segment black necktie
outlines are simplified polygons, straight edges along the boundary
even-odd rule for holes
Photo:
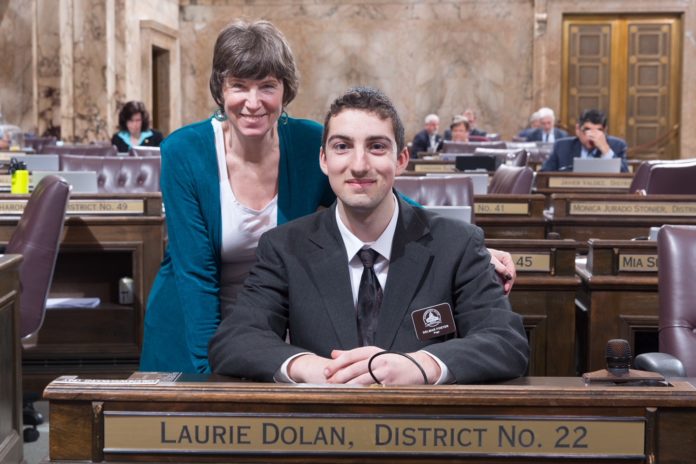
[[[382,302],[383,294],[382,289],[375,273],[373,266],[378,254],[374,249],[362,249],[357,253],[364,267],[360,283],[357,302],[357,323],[360,340],[362,346],[369,346],[374,345],[374,340],[380,307]]]

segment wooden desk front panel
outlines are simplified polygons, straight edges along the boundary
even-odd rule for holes
[[[529,339],[531,351],[530,363],[528,373],[532,376],[572,376],[577,374],[576,360],[578,348],[576,344],[575,296],[581,282],[575,273],[575,259],[577,243],[570,240],[514,240],[486,239],[486,246],[511,253],[516,262],[517,278],[509,297],[513,310],[522,315]],[[531,257],[548,256],[549,268],[545,271],[532,269],[533,263]]]
[[[591,240],[588,244],[589,250],[587,265],[580,264],[576,267],[583,284],[578,293],[578,301],[581,306],[580,318],[586,321],[586,333],[580,335],[582,346],[586,346],[587,352],[584,366],[587,371],[599,370],[606,367],[605,354],[606,344],[609,339],[621,338],[628,340],[635,355],[648,351],[657,351],[658,305],[657,267],[656,262],[656,241]]]
[[[474,200],[476,225],[482,228],[487,239],[544,239],[546,235],[547,224],[544,215],[544,197],[540,195],[514,195],[490,194],[488,195],[477,195]],[[519,212],[526,210],[524,214],[505,213],[507,209]]]
[[[20,255],[6,255],[0,257],[0,463],[23,463],[23,436],[21,411],[22,399],[21,368],[20,315],[20,301],[19,266],[22,259]]]
[[[555,194],[552,196],[553,214],[547,214],[549,232],[558,232],[561,238],[585,242],[591,238],[610,240],[628,240],[638,237],[647,237],[651,227],[657,227],[668,224],[696,225],[696,200],[695,196],[677,195],[659,195],[647,196],[625,195],[569,194]],[[669,208],[675,208],[676,214],[639,214],[629,211],[615,213],[611,211],[594,214],[579,214],[573,210],[577,205],[589,205],[599,207],[607,207],[624,206],[628,209],[646,207],[657,204]]]
[[[137,369],[142,341],[142,328],[147,297],[159,268],[163,255],[163,230],[164,220],[161,210],[161,196],[157,194],[145,194],[141,196],[128,195],[127,198],[143,198],[145,214],[128,216],[70,215],[66,220],[49,297],[98,297],[102,301],[97,308],[48,309],[36,346],[25,351],[23,355],[25,388],[31,391],[40,391],[55,377],[68,372],[106,376],[111,375],[121,376]],[[120,305],[118,301],[118,280],[123,277],[131,277],[133,281],[133,305]],[[18,217],[0,217],[0,242],[7,241],[16,227]]]
[[[696,390],[691,382],[683,381],[670,388],[583,385],[581,378],[536,378],[530,377],[495,385],[332,388],[303,385],[290,386],[269,384],[189,381],[166,382],[156,385],[106,385],[97,383],[81,385],[54,382],[46,389],[45,396],[51,403],[50,462],[135,462],[310,462],[314,463],[401,462],[475,462],[492,463],[515,462],[561,462],[563,457],[521,457],[515,453],[505,456],[478,455],[410,454],[392,455],[383,451],[378,454],[326,454],[305,451],[292,455],[271,452],[251,454],[201,454],[142,452],[126,454],[105,452],[105,416],[126,413],[142,416],[149,414],[187,415],[210,420],[225,414],[283,418],[308,419],[319,416],[340,424],[340,417],[389,419],[397,417],[407,418],[417,427],[419,421],[432,420],[491,418],[495,420],[513,419],[598,421],[605,420],[626,420],[644,422],[645,442],[637,444],[646,454],[641,458],[574,457],[572,463],[602,463],[689,462],[696,453],[696,442],[690,439],[696,415]]]

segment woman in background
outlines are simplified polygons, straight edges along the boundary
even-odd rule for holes
[[[129,101],[123,107],[119,113],[119,132],[115,133],[112,138],[112,144],[117,147],[117,152],[128,152],[131,147],[143,146],[158,147],[164,138],[161,133],[150,128],[150,117],[144,104],[139,101]]]

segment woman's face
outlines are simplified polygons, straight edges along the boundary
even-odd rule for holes
[[[262,137],[274,128],[281,114],[284,88],[282,81],[271,76],[261,79],[244,79],[232,77],[227,78],[223,86],[224,109],[229,121],[236,129],[240,135],[250,137]]]
[[[452,129],[452,140],[458,142],[468,142],[468,132],[464,123],[455,125]]]
[[[139,136],[141,132],[142,126],[142,114],[138,112],[133,115],[126,123],[128,131],[131,135]]]

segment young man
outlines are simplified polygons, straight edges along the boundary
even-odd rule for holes
[[[572,171],[574,158],[586,158],[590,157],[603,158],[621,158],[621,172],[627,172],[626,155],[627,144],[623,140],[606,134],[607,119],[603,112],[591,109],[583,112],[579,117],[576,126],[576,137],[565,138],[555,142],[549,158],[543,163],[541,171]]]
[[[521,376],[526,370],[529,348],[520,316],[512,311],[494,271],[479,228],[461,222],[440,217],[399,199],[393,190],[394,177],[405,169],[408,159],[403,126],[390,100],[377,90],[356,87],[334,101],[327,116],[319,162],[338,198],[334,207],[279,227],[262,235],[257,252],[258,259],[234,305],[228,311],[210,345],[209,356],[214,373],[265,381],[374,384],[367,367],[372,356],[385,350],[394,352],[373,359],[372,374],[383,384],[462,383],[478,382]],[[284,343],[288,331],[291,343]]]

